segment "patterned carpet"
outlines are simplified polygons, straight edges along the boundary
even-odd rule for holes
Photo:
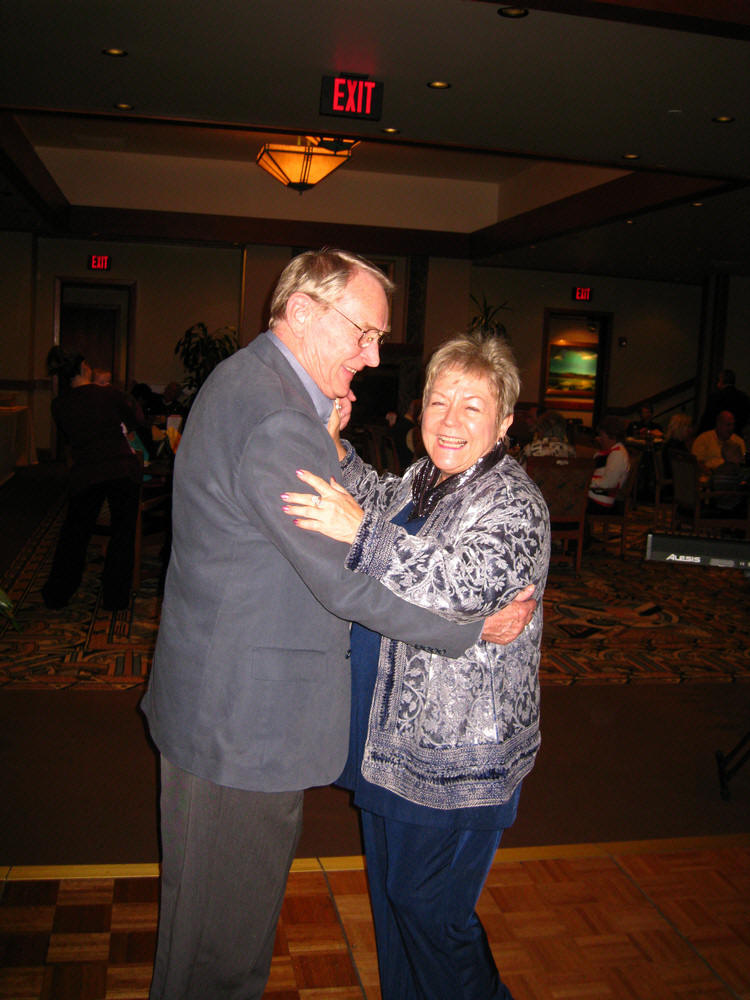
[[[629,535],[626,559],[619,559],[616,545],[609,548],[596,539],[586,554],[578,578],[568,569],[553,565],[546,594],[542,680],[544,684],[718,681],[750,680],[750,581],[738,570],[643,561],[649,513],[645,510]],[[45,609],[39,592],[48,572],[62,512],[58,509],[45,518],[0,583],[14,602],[21,631],[15,631],[5,619],[0,624],[0,686],[23,689],[88,688],[121,689],[143,684],[150,669],[160,610],[158,545],[144,552],[143,583],[128,610],[114,614],[102,610],[99,579],[104,555],[99,544],[92,542],[83,585],[69,607],[56,613]]]

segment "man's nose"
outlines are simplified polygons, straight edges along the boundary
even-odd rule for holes
[[[374,341],[360,350],[365,360],[367,366],[372,367],[378,367],[380,362],[380,354],[378,342]]]

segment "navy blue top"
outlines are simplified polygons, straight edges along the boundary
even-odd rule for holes
[[[377,674],[381,635],[354,622],[351,631],[352,695],[349,752],[345,768],[336,784],[353,791],[355,806],[381,816],[407,823],[451,829],[505,829],[514,823],[520,794],[520,784],[508,802],[501,805],[460,808],[442,810],[411,802],[397,794],[367,781],[360,773],[368,727],[370,710]],[[409,504],[393,518],[392,523],[404,527],[409,534],[416,534],[427,517],[406,521],[413,505]]]

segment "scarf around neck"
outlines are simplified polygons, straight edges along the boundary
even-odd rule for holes
[[[482,476],[497,464],[505,454],[505,446],[503,441],[498,441],[494,448],[481,458],[472,466],[461,473],[457,473],[438,483],[440,470],[428,459],[422,468],[415,474],[412,486],[413,508],[408,520],[420,517],[424,517],[432,511],[441,499],[456,492]]]

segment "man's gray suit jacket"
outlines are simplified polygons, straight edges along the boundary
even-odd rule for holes
[[[220,364],[205,383],[192,409],[176,456],[173,507],[173,542],[152,675],[143,705],[155,743],[169,761],[190,773],[222,785],[258,791],[288,791],[331,782],[340,774],[347,754],[350,699],[349,623],[352,619],[389,636],[457,656],[477,640],[480,625],[456,625],[401,600],[374,579],[344,569],[348,546],[298,528],[282,509],[281,492],[301,489],[294,470],[305,467],[326,479],[341,477],[337,452],[302,383],[268,333]]]

